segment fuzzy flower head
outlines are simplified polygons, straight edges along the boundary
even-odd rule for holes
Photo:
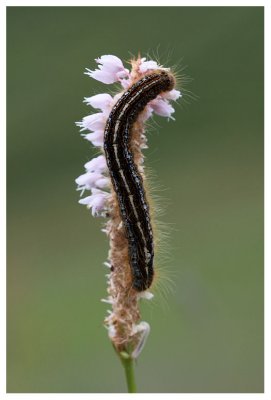
[[[107,264],[110,268],[110,274],[108,274],[108,298],[103,300],[112,306],[112,310],[108,310],[108,315],[105,321],[109,336],[118,352],[130,349],[131,358],[137,358],[143,347],[150,330],[149,324],[140,320],[138,302],[142,299],[149,299],[153,296],[149,291],[140,292],[132,291],[130,280],[131,275],[128,260],[127,240],[116,200],[116,195],[113,190],[103,149],[104,143],[104,133],[107,120],[114,106],[126,90],[140,79],[160,69],[165,69],[155,61],[139,58],[131,61],[131,70],[127,69],[119,58],[113,55],[103,55],[95,60],[98,68],[92,70],[87,69],[85,73],[92,78],[107,85],[119,84],[119,91],[113,96],[107,92],[84,98],[86,104],[97,111],[86,116],[76,124],[80,129],[81,135],[101,153],[84,164],[85,171],[76,179],[77,189],[83,195],[86,191],[90,193],[85,197],[79,200],[80,204],[87,206],[93,216],[100,216],[109,217],[103,230],[108,235],[111,246]],[[159,95],[148,103],[139,116],[132,131],[133,155],[135,165],[144,179],[144,157],[141,151],[148,146],[146,140],[144,123],[155,114],[173,120],[174,109],[171,103],[181,97],[180,91],[173,89]]]

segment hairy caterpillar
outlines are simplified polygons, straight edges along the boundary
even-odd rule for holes
[[[117,196],[122,221],[124,226],[129,248],[129,259],[132,275],[132,285],[134,289],[140,292],[149,288],[152,282],[154,273],[153,264],[154,253],[153,234],[148,203],[146,199],[145,191],[141,174],[135,162],[131,144],[131,130],[139,115],[150,101],[154,99],[160,94],[164,92],[171,91],[175,85],[175,78],[169,71],[160,69],[152,72],[136,82],[122,95],[113,108],[107,120],[104,135],[104,150],[109,173],[114,190]]]

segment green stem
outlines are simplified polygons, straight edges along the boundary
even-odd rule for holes
[[[127,353],[125,352],[121,352],[120,355],[120,359],[121,357],[122,364],[125,370],[126,381],[127,383],[128,393],[136,393],[136,387],[134,369],[134,361],[132,357]]]

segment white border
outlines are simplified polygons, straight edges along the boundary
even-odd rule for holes
[[[179,0],[166,0],[168,1],[151,0],[123,1],[115,1],[113,2],[109,0],[91,1],[93,0],[78,0],[77,2],[70,0],[63,1],[65,0],[31,1],[21,1],[7,0],[3,2],[5,6],[61,6],[87,6],[85,7],[94,6],[166,6],[164,7],[173,6],[240,6],[263,6],[267,7],[268,1],[266,0],[257,1],[253,0],[243,1],[245,0],[236,0],[238,1],[230,0],[225,1],[217,0],[206,1],[200,0]]]
[[[6,200],[5,196],[6,180],[6,159],[5,155],[6,143],[6,99],[5,95],[6,81],[6,53],[5,49],[6,45],[5,41],[6,35],[6,21],[4,8],[1,4],[0,23],[0,35],[1,67],[0,84],[1,82],[0,91],[2,99],[1,106],[1,112],[0,119],[1,123],[0,140],[1,140],[0,149],[1,154],[0,161],[0,188],[2,188],[0,199],[1,225],[0,251],[1,253],[1,270],[2,274],[0,282],[1,286],[0,290],[1,302],[1,327],[0,331],[1,341],[1,359],[0,370],[1,368],[0,381],[1,385],[0,388],[1,392],[5,388],[6,372],[6,365],[5,361],[6,349],[6,304]]]
[[[270,79],[271,67],[270,56],[271,48],[270,44],[271,32],[271,1],[236,1],[232,0],[226,1],[209,1],[205,2],[192,0],[188,1],[155,1],[139,0],[129,2],[129,6],[265,6],[265,71],[270,72],[265,74],[265,112],[265,146],[265,204],[271,205],[270,180],[270,152],[271,111],[271,92]],[[271,315],[270,302],[271,296],[270,263],[270,250],[266,239],[270,238],[270,213],[266,206],[265,215],[265,317],[265,394],[252,394],[248,393],[240,394],[223,393],[201,394],[186,393],[174,394],[132,394],[133,398],[148,399],[154,397],[158,399],[169,397],[172,399],[184,399],[199,400],[206,399],[225,400],[237,400],[245,398],[271,400],[271,386],[270,382],[271,372],[270,358],[271,350],[270,339],[271,341]],[[1,188],[5,188],[5,151],[6,145],[4,132],[6,131],[5,118],[6,114],[5,105],[5,80],[6,72],[5,68],[6,54],[6,6],[127,6],[128,3],[123,1],[106,1],[102,0],[96,1],[87,0],[67,1],[52,0],[42,1],[6,1],[1,1],[0,8],[0,25],[1,35],[0,44],[2,72],[1,75],[1,92],[3,100],[3,105],[1,108],[1,144],[0,148],[1,154],[0,174],[1,184]],[[128,394],[35,394],[6,394],[6,366],[5,357],[2,356],[0,367],[0,395],[2,400],[7,398],[11,400],[24,399],[62,399],[64,396],[70,399],[81,399],[85,398],[92,399],[109,399],[130,398]],[[5,318],[5,300],[6,290],[5,283],[6,279],[5,268],[5,197],[3,194],[0,199],[1,213],[1,258],[3,261],[1,283],[1,303],[2,307],[0,332],[2,348],[1,355],[5,354],[6,343]]]
[[[205,2],[198,0],[188,0],[184,1],[170,0],[164,1],[166,0],[140,0],[134,1],[132,0],[128,2],[118,0],[113,2],[109,0],[94,1],[86,0],[80,0],[76,1],[70,0],[61,0],[55,1],[51,0],[43,1],[34,1],[6,0],[3,2],[5,7],[12,6],[25,6],[40,7],[38,6],[47,7],[72,6],[76,7],[81,6],[89,7],[92,6],[106,6],[104,7],[113,6],[126,6],[124,7],[137,6],[145,7],[152,6],[163,6],[167,7],[171,6],[174,7],[178,6],[185,7],[203,7],[210,6],[215,7],[226,6],[224,7],[232,6],[236,7],[243,6],[245,7],[250,6],[260,7],[263,6],[267,7],[269,1],[259,1],[251,0],[247,1],[243,0],[237,0],[219,1],[211,0]]]

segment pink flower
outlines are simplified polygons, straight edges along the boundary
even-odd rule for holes
[[[92,106],[93,108],[100,109],[104,114],[108,116],[112,108],[113,99],[111,95],[106,93],[101,93],[103,94],[97,94],[97,95],[86,98],[84,100],[87,104]]]
[[[106,122],[106,116],[102,113],[97,113],[89,115],[85,117],[84,117],[82,121],[76,123],[77,126],[81,127],[81,131],[85,130],[87,129],[92,131],[99,130],[104,130],[104,129]]]
[[[153,110],[151,106],[149,105],[148,104],[141,115],[142,121],[144,122],[148,120],[152,115],[153,114]]]
[[[127,89],[131,86],[131,79],[123,79],[121,82],[122,87],[126,90]]]
[[[141,321],[138,325],[134,325],[133,330],[136,335],[137,333],[138,338],[138,342],[134,350],[133,351],[132,356],[134,359],[138,358],[138,357],[142,350],[145,344],[147,339],[150,332],[150,326],[147,322],[143,321]],[[153,297],[149,297],[149,299],[151,298]]]
[[[104,188],[108,186],[109,184],[109,178],[105,177],[100,173],[88,172],[84,174],[79,176],[75,181],[78,185],[77,191],[78,190],[82,190],[82,191],[86,190],[90,190],[94,188]]]
[[[106,210],[107,206],[108,199],[110,198],[110,194],[98,189],[93,188],[92,191],[92,195],[85,198],[79,200],[79,203],[88,206],[88,208],[92,208],[92,215],[95,216],[99,216],[100,214]]]
[[[182,95],[180,91],[175,89],[172,90],[168,92],[163,93],[161,96],[166,99],[175,101],[181,97],[182,97]]]
[[[145,61],[146,59],[147,58],[142,58],[141,61],[141,63],[139,67],[139,71],[143,74],[150,70],[151,70],[157,69],[162,68],[158,66],[157,62],[153,61],[154,60],[149,61]]]
[[[125,70],[122,62],[119,58],[113,55],[104,55],[94,61],[98,62],[97,63],[102,65],[102,67],[99,66],[100,70],[102,68],[107,71],[117,73],[121,71]]]
[[[94,158],[85,164],[84,166],[87,172],[92,173],[90,172],[100,173],[104,172],[107,168],[106,160],[104,155],[97,156],[99,157]]]
[[[158,115],[166,117],[171,118],[171,114],[175,112],[174,108],[168,103],[168,101],[158,97],[150,102],[149,104],[155,113]]]
[[[121,81],[129,76],[129,70],[124,68],[122,61],[118,57],[111,55],[105,55],[95,60],[99,64],[98,69],[93,71],[88,68],[86,74],[95,79],[106,84],[111,84],[118,81]]]
[[[102,147],[104,142],[104,131],[102,130],[97,130],[97,131],[90,133],[86,134],[82,134],[86,140],[90,141],[95,147]]]

